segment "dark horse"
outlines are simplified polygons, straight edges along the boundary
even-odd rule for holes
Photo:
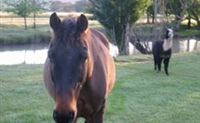
[[[169,75],[168,71],[168,67],[172,52],[172,48],[171,50],[173,43],[173,30],[169,28],[168,28],[166,32],[165,39],[162,41],[156,41],[153,45],[153,51],[152,49],[154,60],[154,69],[156,70],[158,66],[158,73],[161,69],[161,65],[163,59],[164,64],[164,68],[166,75]]]
[[[107,38],[100,32],[96,30],[88,28],[88,21],[84,14],[77,16],[73,15],[69,16],[62,21],[59,18],[56,13],[53,13],[50,18],[50,25],[53,30],[54,34],[49,46],[48,55],[44,67],[44,81],[47,89],[49,93],[54,100],[56,104],[53,113],[53,117],[56,123],[75,123],[78,117],[82,117],[86,119],[86,123],[103,123],[103,116],[106,99],[109,93],[112,89],[114,85],[115,77],[115,67],[114,62],[112,58],[109,54],[109,47]]]

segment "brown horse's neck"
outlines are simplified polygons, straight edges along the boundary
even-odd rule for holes
[[[86,62],[87,70],[87,76],[86,78],[90,78],[92,75],[93,70],[94,66],[94,64],[98,59],[98,53],[100,52],[99,49],[102,49],[103,46],[105,51],[106,47],[109,51],[109,43],[106,37],[100,32],[96,30],[88,28],[81,36],[82,41],[84,41],[84,43],[88,50],[88,58]],[[89,79],[85,79],[87,80]]]
[[[90,29],[86,29],[86,30],[81,36],[81,40],[82,38],[83,43],[88,50],[88,57],[85,63],[85,71],[84,80],[83,80],[85,84],[87,82],[92,75],[93,67],[93,55],[91,51],[92,51],[91,42],[92,44],[91,39],[90,37],[91,33]]]

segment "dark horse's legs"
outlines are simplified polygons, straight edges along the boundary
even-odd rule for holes
[[[158,69],[157,68],[157,58],[154,54],[154,70]]]
[[[170,58],[165,58],[164,61],[164,67],[166,75],[169,75],[168,71],[168,67]]]
[[[158,73],[161,69],[162,58],[158,58],[158,63],[157,61],[158,67]]]

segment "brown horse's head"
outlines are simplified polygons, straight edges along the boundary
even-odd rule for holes
[[[53,13],[50,18],[50,25],[53,30],[54,34],[54,36],[50,43],[48,54],[51,64],[51,75],[55,88],[55,98],[56,106],[53,115],[54,120],[58,123],[72,123],[74,120],[76,116],[77,112],[77,101],[79,94],[80,91],[85,78],[86,66],[85,68],[87,58],[88,56],[87,49],[85,46],[81,37],[82,33],[86,30],[88,26],[88,22],[86,17],[83,15],[78,16],[80,17],[71,17],[67,18],[62,21],[59,18],[56,14],[57,13]]]

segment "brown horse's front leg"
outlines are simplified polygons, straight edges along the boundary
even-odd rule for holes
[[[73,123],[77,123],[78,117],[76,117]]]
[[[100,110],[93,115],[93,117],[91,117],[91,118],[86,120],[85,123],[103,123],[103,117],[105,104],[104,103]]]

